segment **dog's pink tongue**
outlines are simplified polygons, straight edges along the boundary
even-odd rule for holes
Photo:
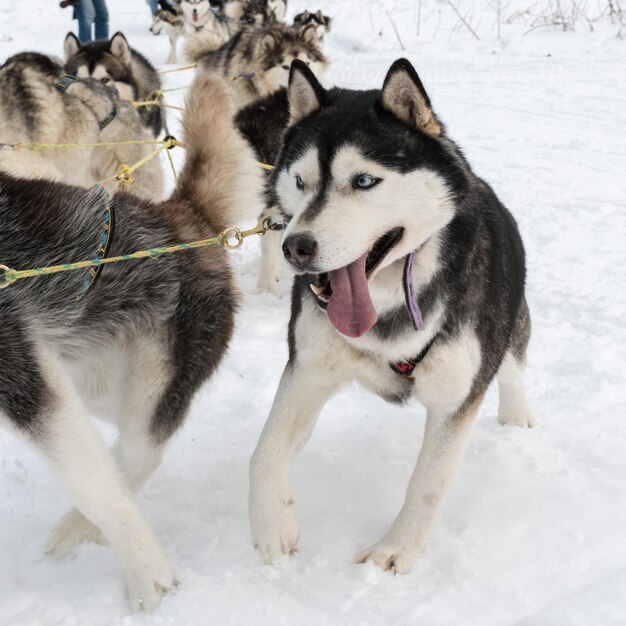
[[[329,278],[332,291],[327,307],[327,312],[329,319],[335,328],[345,335],[354,338],[360,337],[365,333],[376,323],[377,315],[369,294],[365,269],[367,254],[345,267],[329,272]]]

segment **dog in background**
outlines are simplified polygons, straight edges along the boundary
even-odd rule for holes
[[[308,65],[316,76],[320,77],[328,66],[328,62],[320,48],[315,26],[309,26],[302,30],[276,23],[264,25],[258,28],[247,27],[241,30],[219,49],[215,51],[195,50],[191,59],[198,64],[198,70],[217,70],[227,77],[244,77],[233,81],[233,86],[237,94],[239,106],[243,106],[272,93],[287,84],[291,64],[294,59],[299,59]]]
[[[289,126],[273,178],[274,200],[290,224],[284,232],[283,253],[295,272],[288,336],[289,357],[267,422],[251,461],[249,505],[253,543],[267,563],[296,550],[300,530],[288,477],[291,460],[311,434],[320,409],[341,387],[355,381],[387,400],[401,403],[414,397],[427,408],[423,444],[399,514],[382,540],[356,556],[356,562],[372,561],[381,568],[401,574],[409,571],[423,550],[457,466],[487,387],[497,377],[499,389],[499,422],[528,428],[535,423],[525,396],[522,379],[531,322],[525,296],[525,252],[516,222],[487,183],[475,175],[457,145],[449,138],[415,70],[407,60],[400,59],[390,67],[381,90],[324,89],[306,64],[294,60],[289,81]]]
[[[0,388],[0,422],[39,451],[77,505],[60,520],[47,543],[47,552],[62,557],[84,540],[109,542],[125,571],[130,606],[135,610],[153,611],[164,595],[176,585],[174,570],[130,495],[142,487],[159,465],[167,442],[184,420],[195,393],[220,364],[232,334],[239,295],[226,250],[216,246],[103,267],[101,274],[90,280],[85,270],[20,280],[1,292],[0,324],[4,330],[0,360],[4,381]],[[148,202],[124,191],[113,195],[38,179],[25,181],[0,172],[0,259],[10,267],[21,268],[94,257],[108,232],[108,256],[123,255],[137,250],[214,237],[259,206],[262,179],[254,154],[234,127],[231,89],[222,79],[202,72],[191,87],[183,121],[187,160],[171,199],[161,203]],[[90,421],[91,414],[113,423],[119,428],[119,438],[110,455]]]
[[[164,0],[159,0],[160,8],[154,17],[153,23],[150,28],[150,32],[155,35],[160,35],[163,31],[168,35],[170,46],[170,51],[165,63],[168,64],[173,64],[177,63],[177,41],[183,36],[184,30],[184,20],[179,2],[172,6]]]
[[[286,88],[281,88],[271,94],[249,104],[238,111],[235,121],[240,132],[253,148],[260,162],[272,164],[277,163],[283,143],[283,138],[289,119],[287,92]],[[279,270],[281,259],[280,243],[282,236],[280,232],[269,230],[261,239],[261,261],[255,293],[270,293],[277,297],[281,297],[279,282]],[[277,210],[270,183],[271,174],[267,171],[266,176],[268,183],[266,187],[264,216],[274,215]]]
[[[53,144],[79,143],[84,144],[124,141],[129,138],[150,140],[151,136],[138,113],[129,103],[121,100],[115,90],[94,79],[73,79],[64,75],[62,62],[42,54],[31,52],[24,52],[9,58],[0,68],[0,136],[5,143],[22,143],[35,142]],[[154,149],[151,145],[112,145],[105,146],[63,149],[0,151],[0,170],[27,178],[42,178],[88,187],[117,173],[122,163],[131,164],[138,161]],[[157,159],[153,159],[134,173],[133,192],[144,198],[161,201],[163,194],[163,174]]]
[[[97,41],[82,45],[74,33],[68,33],[65,40],[65,72],[80,78],[92,77],[116,89],[122,99],[132,101],[142,101],[151,99],[152,94],[161,88],[161,82],[157,71],[145,57],[130,47],[124,35],[119,31],[108,41]],[[139,112],[147,128],[151,130],[154,137],[159,137],[163,127],[162,112],[160,106],[139,107]]]
[[[307,11],[297,14],[294,18],[293,25],[300,28],[304,28],[311,24],[315,26],[319,41],[323,43],[325,34],[331,31],[333,22],[332,18],[324,15],[319,10],[314,13]]]

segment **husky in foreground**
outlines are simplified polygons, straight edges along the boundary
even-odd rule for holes
[[[315,27],[311,25],[302,30],[280,24],[267,24],[259,28],[249,27],[242,29],[217,51],[195,50],[190,59],[199,64],[199,70],[204,69],[219,70],[226,78],[244,77],[233,81],[233,85],[238,97],[239,106],[242,107],[287,85],[290,67],[293,60],[298,59],[309,65],[315,76],[321,77],[329,64],[320,47]]]
[[[430,100],[410,62],[402,59],[391,65],[381,91],[324,90],[305,63],[293,62],[289,84],[290,125],[274,177],[275,202],[290,221],[283,242],[284,255],[296,271],[288,336],[289,356],[269,417],[251,461],[249,505],[253,543],[267,563],[296,550],[300,528],[288,479],[291,458],[310,436],[320,409],[341,387],[355,380],[388,401],[401,402],[416,397],[428,410],[423,443],[402,509],[382,540],[355,557],[357,562],[371,560],[385,570],[407,573],[424,548],[488,385],[497,376],[500,391],[499,422],[526,427],[534,425],[521,382],[530,332],[529,313],[524,294],[526,256],[515,221],[486,182],[477,177],[432,110]]]
[[[51,534],[46,550],[57,557],[65,554],[82,541],[106,539],[119,558],[126,575],[130,603],[133,609],[151,611],[175,584],[174,570],[133,501],[132,492],[142,487],[160,463],[167,441],[183,422],[195,392],[212,375],[223,356],[232,333],[238,297],[226,251],[217,246],[103,267],[99,277],[78,271],[20,280],[0,291],[0,320],[3,330],[0,364],[4,381],[0,388],[0,420],[37,449],[72,497],[77,507],[65,515]],[[258,206],[262,181],[251,149],[234,128],[230,88],[221,79],[203,74],[192,85],[183,123],[188,158],[171,199],[158,205],[123,192],[110,196],[97,187],[90,190],[39,180],[24,180],[0,173],[0,261],[10,267],[20,269],[93,258],[106,238],[109,247],[104,256],[118,256],[138,250],[213,237]],[[88,418],[93,414],[117,425],[120,437],[109,454]]]
[[[116,89],[122,99],[130,101],[143,101],[152,99],[154,92],[161,89],[161,82],[157,71],[145,57],[130,47],[124,35],[119,31],[108,41],[97,41],[82,45],[73,33],[67,33],[64,46],[66,62],[65,72],[80,78],[92,77]],[[152,132],[155,138],[162,132],[162,115],[160,106],[140,107],[138,110],[145,124]]]
[[[127,102],[121,101],[115,90],[92,78],[78,79],[65,75],[60,62],[40,53],[26,52],[11,56],[0,68],[0,141],[8,144],[36,142],[50,144],[87,144],[124,141],[129,138],[150,140],[151,136],[136,110]],[[154,149],[149,145],[110,145],[82,148],[0,151],[0,170],[25,178],[43,178],[88,187],[117,173],[121,165],[135,163]],[[133,174],[133,193],[147,199],[163,200],[163,175],[158,159],[152,159]]]

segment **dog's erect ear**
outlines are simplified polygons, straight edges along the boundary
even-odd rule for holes
[[[110,53],[114,56],[124,65],[129,66],[131,62],[131,54],[130,47],[123,33],[118,32],[110,39]]]
[[[294,60],[291,66],[289,79],[288,96],[290,115],[290,120],[289,125],[292,126],[300,121],[315,111],[321,108],[324,99],[325,91],[309,67],[302,60]]]
[[[283,0],[269,0],[268,5],[273,14],[275,19],[280,22],[284,21],[286,10],[286,2]]]
[[[277,48],[279,43],[277,37],[273,33],[269,32],[263,36],[260,42],[261,48],[269,51],[273,50]]]
[[[65,60],[67,61],[76,55],[82,50],[82,46],[78,38],[72,32],[68,32],[66,36],[64,44],[64,48]]]
[[[399,59],[390,67],[384,82],[382,92],[382,106],[405,123],[433,137],[439,137],[442,133],[442,129],[432,110],[430,100],[415,70],[409,61],[405,59]]]
[[[316,25],[311,23],[304,27],[301,34],[302,38],[305,43],[310,43],[315,44],[319,42],[319,38],[317,33],[317,29]]]
[[[325,26],[327,32],[331,32],[333,23],[333,17],[323,16],[323,18]]]

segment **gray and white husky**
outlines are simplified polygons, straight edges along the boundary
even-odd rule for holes
[[[123,33],[118,32],[110,40],[97,41],[82,45],[74,33],[68,33],[65,39],[65,71],[69,74],[82,78],[92,77],[116,89],[122,99],[130,101],[143,101],[151,98],[153,93],[161,88],[161,82],[158,73],[149,61],[136,50],[130,47]],[[145,124],[152,132],[154,137],[158,137],[162,129],[162,114],[160,106],[140,107],[138,110]]]
[[[159,9],[154,17],[153,23],[150,28],[150,32],[155,35],[160,35],[163,31],[168,35],[170,44],[170,51],[165,62],[167,64],[175,64],[177,61],[177,42],[183,36],[184,30],[184,20],[180,3],[174,5],[170,5],[163,0],[160,1],[161,9]]]
[[[119,558],[125,572],[132,609],[152,611],[175,584],[174,570],[135,504],[132,493],[142,487],[160,463],[168,440],[183,422],[196,390],[213,374],[225,352],[232,333],[239,298],[226,251],[217,246],[103,267],[99,276],[80,271],[20,280],[0,291],[0,325],[3,330],[0,353],[0,422],[37,449],[72,497],[76,506],[59,521],[46,546],[49,554],[63,556],[82,541],[106,539]],[[41,180],[23,180],[0,172],[0,263],[19,269],[129,253],[137,250],[213,237],[258,206],[262,180],[252,151],[234,128],[231,89],[221,78],[204,74],[197,77],[190,91],[183,122],[187,161],[170,200],[154,204],[124,192],[110,196],[97,187],[90,190]],[[119,439],[109,454],[88,418],[91,414],[113,423],[119,428]]]
[[[323,42],[325,33],[331,32],[333,20],[330,16],[323,15],[319,9],[317,12],[313,12],[305,11],[298,14],[294,17],[293,25],[298,27],[303,28],[311,24],[315,26],[319,41]]]
[[[35,52],[25,52],[10,57],[0,68],[0,142],[7,144],[36,142],[50,144],[117,142],[129,139],[148,140],[152,138],[137,111],[128,103],[120,99],[115,90],[92,78],[76,79],[65,75],[60,61]],[[0,170],[25,178],[44,178],[86,187],[116,174],[122,164],[134,164],[155,148],[149,145],[109,145],[105,146],[58,149],[0,151]],[[158,159],[152,159],[133,174],[133,193],[147,199],[161,200],[163,196],[163,173]]]
[[[291,63],[294,59],[298,59],[309,65],[316,76],[321,77],[328,65],[328,61],[321,50],[314,25],[310,25],[303,30],[276,23],[271,23],[258,27],[247,27],[238,32],[225,44],[217,50],[213,51],[196,50],[190,59],[198,63],[198,70],[206,69],[221,71],[224,76],[232,78],[244,77],[233,81],[233,86],[237,94],[239,105],[243,106],[270,94],[287,85]]]
[[[430,100],[410,62],[402,59],[392,65],[380,91],[324,90],[306,65],[294,61],[289,78],[290,124],[274,177],[275,201],[289,221],[283,241],[284,255],[296,271],[288,336],[289,356],[269,417],[251,461],[249,504],[253,542],[267,562],[295,551],[300,528],[288,476],[293,455],[309,438],[321,407],[341,387],[355,380],[386,400],[398,402],[416,398],[427,410],[423,443],[401,510],[383,539],[355,557],[357,562],[371,560],[385,570],[407,573],[424,548],[488,385],[497,376],[500,394],[499,421],[528,428],[534,424],[521,383],[531,325],[525,297],[525,253],[515,221],[486,182],[477,177],[432,110]]]

